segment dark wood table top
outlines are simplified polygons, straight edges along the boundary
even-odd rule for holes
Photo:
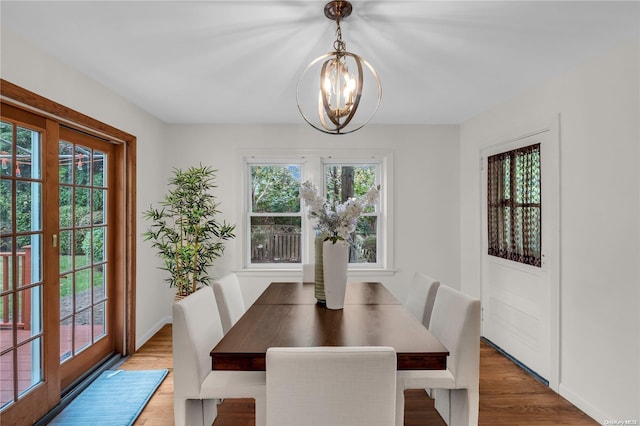
[[[348,283],[343,310],[330,310],[316,303],[313,283],[272,283],[222,339],[211,352],[213,369],[224,370],[265,370],[265,351],[270,347],[340,346],[390,346],[396,349],[399,369],[445,369],[448,350],[380,283]]]
[[[257,299],[253,304],[316,304],[315,292],[313,283],[291,282],[275,282],[270,284],[266,290]],[[401,304],[386,288],[382,283],[376,282],[354,282],[348,283],[345,295],[345,304]]]

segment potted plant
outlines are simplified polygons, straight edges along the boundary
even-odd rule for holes
[[[201,165],[197,167],[191,167],[184,171],[174,168],[173,175],[169,180],[169,190],[158,208],[151,207],[144,212],[144,217],[152,223],[149,228],[143,235],[146,241],[152,241],[152,247],[157,250],[157,255],[163,259],[164,263],[163,269],[169,272],[169,276],[166,280],[171,287],[176,287],[176,298],[181,298],[194,292],[201,285],[209,285],[208,269],[224,251],[224,241],[235,237],[235,225],[228,224],[225,220],[221,223],[217,218],[219,204],[210,190],[217,187],[214,183],[217,170]]]
[[[315,249],[316,253],[316,265],[321,262],[322,266],[320,270],[322,274],[318,280],[318,268],[316,274],[315,294],[319,302],[324,302],[329,309],[343,309],[349,257],[349,245],[354,243],[353,239],[359,219],[366,207],[375,204],[379,196],[380,186],[375,186],[369,189],[364,195],[354,198],[350,198],[343,203],[331,202],[321,196],[316,186],[309,181],[305,181],[300,188],[300,196],[307,204],[310,219],[317,219],[317,223],[313,226],[317,233]]]

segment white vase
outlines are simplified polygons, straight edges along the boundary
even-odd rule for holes
[[[349,250],[349,244],[344,241],[337,241],[335,244],[329,240],[323,243],[323,261],[324,287],[327,309],[342,309],[344,306],[344,302],[347,280],[347,274]]]

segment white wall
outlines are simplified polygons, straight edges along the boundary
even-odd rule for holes
[[[600,422],[615,419],[640,420],[640,336],[639,297],[640,275],[638,266],[640,259],[640,122],[640,41],[636,40],[612,50],[492,110],[485,112],[461,125],[460,181],[461,185],[461,278],[463,291],[480,296],[480,188],[479,153],[482,148],[537,129],[541,123],[548,123],[554,115],[560,114],[561,231],[561,318],[560,393]]]
[[[328,149],[337,152],[343,150],[393,150],[395,172],[393,188],[382,188],[382,191],[393,191],[394,203],[394,232],[393,241],[396,273],[363,276],[350,273],[351,279],[376,280],[384,282],[396,296],[403,299],[406,294],[406,285],[414,272],[419,270],[431,274],[450,286],[459,287],[459,215],[458,126],[377,126],[372,124],[353,134],[337,136],[323,134],[305,124],[295,125],[207,125],[199,126],[177,125],[169,126],[167,136],[177,147],[171,151],[169,166],[184,168],[201,162],[218,169],[216,194],[225,219],[237,224],[242,223],[240,178],[243,172],[242,155],[246,150],[283,149],[293,153],[308,150]],[[270,281],[300,279],[290,274],[276,273],[243,273],[236,268],[241,265],[239,245],[243,239],[241,234],[234,240],[230,241],[213,274],[218,276],[232,270],[240,273],[245,300],[250,305]]]
[[[164,138],[164,124],[94,81],[64,64],[3,27],[1,35],[1,64],[0,73],[2,78],[38,94],[131,134],[137,137],[137,185],[138,235],[147,227],[139,213],[160,197],[165,187],[160,182],[166,181]],[[172,292],[164,285],[162,273],[156,267],[158,262],[153,253],[144,244],[142,238],[138,237],[136,345],[138,347],[154,334],[166,321],[167,312],[172,300]]]

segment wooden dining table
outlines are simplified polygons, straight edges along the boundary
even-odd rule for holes
[[[397,355],[397,369],[404,370],[446,369],[448,351],[380,282],[351,282],[347,284],[344,308],[339,310],[331,310],[315,301],[314,283],[275,282],[270,284],[254,303],[210,352],[213,370],[265,371],[265,358],[268,347],[355,346],[389,346],[395,348]]]

